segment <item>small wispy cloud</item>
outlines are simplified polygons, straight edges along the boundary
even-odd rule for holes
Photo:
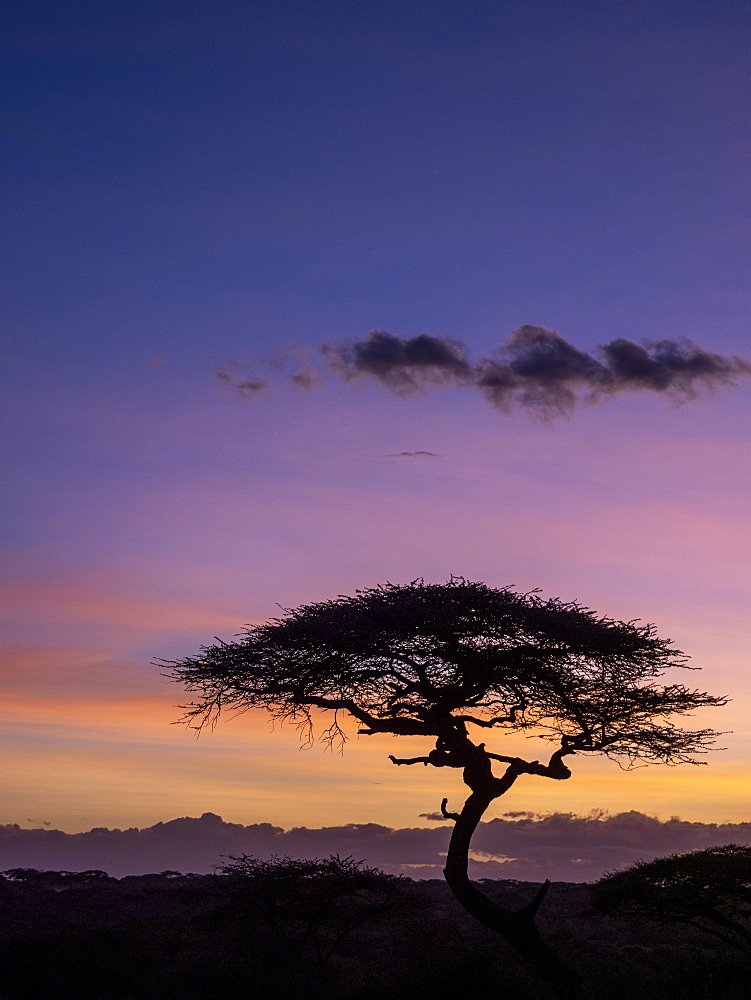
[[[264,390],[269,387],[269,381],[263,378],[255,379],[248,379],[236,378],[228,371],[224,369],[219,369],[216,373],[216,377],[219,384],[226,388],[232,389],[241,396],[246,398]]]
[[[402,458],[409,457],[439,457],[438,453],[422,450],[416,451],[404,451],[397,453],[388,454],[384,457]]]
[[[299,370],[289,375],[289,380],[294,387],[305,390],[319,387],[323,385],[323,381],[320,378],[313,364],[306,358],[302,362]]]
[[[446,387],[470,388],[479,392],[493,407],[506,414],[518,408],[544,420],[573,413],[578,406],[595,404],[625,393],[648,392],[662,394],[678,404],[693,400],[703,391],[708,392],[735,385],[740,379],[751,377],[751,361],[735,356],[726,357],[706,350],[683,338],[640,343],[621,337],[599,346],[593,354],[580,350],[555,331],[540,326],[524,325],[516,330],[491,353],[473,362],[465,345],[459,340],[425,334],[405,339],[381,330],[373,330],[365,337],[288,353],[268,363],[280,371],[292,361],[298,369],[285,377],[298,388],[311,389],[324,384],[315,363],[316,359],[331,375],[348,382],[361,378],[371,378],[398,396],[407,397]],[[218,380],[245,397],[269,387],[268,379],[237,378],[229,365],[217,372]]]

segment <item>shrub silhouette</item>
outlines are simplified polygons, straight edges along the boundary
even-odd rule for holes
[[[664,923],[683,923],[716,937],[751,955],[751,847],[731,844],[692,852],[672,855],[649,862],[640,862],[624,870],[610,873],[591,886],[593,903],[598,912],[609,913],[640,921],[646,920]]]
[[[207,919],[213,924],[242,925],[264,938],[264,960],[272,969],[282,967],[302,980],[297,985],[308,994],[319,995],[330,975],[333,963],[349,940],[365,926],[385,917],[393,917],[403,911],[407,902],[403,888],[408,880],[366,866],[361,862],[335,855],[325,859],[273,858],[267,861],[246,855],[229,857],[229,863],[220,868],[214,889],[219,903]]]

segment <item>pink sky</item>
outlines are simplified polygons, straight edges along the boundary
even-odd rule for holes
[[[227,721],[199,738],[174,722],[184,694],[148,664],[152,657],[178,657],[288,606],[350,592],[383,580],[446,579],[451,573],[579,600],[613,617],[650,619],[703,669],[687,681],[734,699],[727,708],[703,713],[696,725],[731,730],[705,768],[644,768],[627,774],[605,761],[579,759],[566,786],[527,778],[498,808],[589,812],[591,808],[631,809],[703,820],[744,820],[748,810],[751,701],[746,680],[748,605],[744,587],[749,545],[746,515],[748,453],[742,440],[747,389],[675,410],[660,400],[624,399],[552,425],[501,417],[477,403],[442,413],[436,396],[394,402],[374,388],[267,402],[206,393],[188,409],[170,411],[141,447],[142,454],[162,448],[172,463],[151,480],[107,479],[97,500],[109,532],[69,497],[49,508],[54,527],[47,558],[11,566],[5,600],[9,619],[4,681],[6,822],[44,819],[63,829],[138,825],[210,809],[236,822],[270,821],[285,826],[372,821],[406,827],[461,787],[442,772],[394,770],[386,758],[395,746],[389,739],[354,739],[341,757],[317,748],[301,751],[295,730],[272,731],[262,713]],[[79,448],[89,450],[100,429],[80,424]],[[134,429],[126,425],[109,447],[129,449]],[[401,450],[430,450],[438,457],[387,458]],[[274,463],[269,473],[255,471],[261,461]],[[57,527],[72,518],[71,538]]]

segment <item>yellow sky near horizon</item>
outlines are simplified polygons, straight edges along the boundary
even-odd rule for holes
[[[357,735],[353,724],[347,726],[350,738],[342,754],[317,744],[305,749],[294,725],[275,726],[261,709],[222,718],[214,729],[198,735],[177,722],[182,689],[165,683],[149,691],[59,690],[8,692],[3,704],[3,759],[4,821],[26,826],[47,823],[72,833],[98,826],[141,827],[180,816],[214,812],[231,822],[313,827],[372,822],[399,828],[429,825],[419,814],[436,812],[445,794],[455,806],[466,794],[458,772],[419,765],[394,767],[387,756],[418,756],[431,748],[421,739]],[[708,755],[707,765],[668,767],[653,765],[625,772],[612,761],[580,755],[570,760],[574,776],[563,783],[525,775],[488,813],[488,819],[512,810],[587,814],[600,808],[612,813],[634,809],[666,819],[675,814],[688,821],[739,822],[748,820],[751,781],[737,746],[734,752],[720,751]],[[543,759],[552,749],[544,740],[497,733],[486,742],[498,752]],[[722,709],[714,709],[695,719],[696,725],[723,725]],[[81,668],[80,650],[67,652]],[[319,713],[318,732],[327,713]]]

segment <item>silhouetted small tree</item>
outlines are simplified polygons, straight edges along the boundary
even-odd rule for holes
[[[345,740],[338,715],[345,712],[358,721],[362,735],[381,733],[426,738],[434,747],[422,757],[390,758],[394,764],[459,768],[471,793],[460,812],[448,812],[445,798],[440,809],[454,823],[444,873],[453,893],[469,913],[510,942],[547,981],[572,998],[580,993],[576,975],[544,944],[534,920],[549,883],[521,910],[512,911],[493,902],[468,879],[468,854],[473,833],[489,805],[525,774],[564,781],[572,775],[565,760],[577,754],[599,753],[629,764],[652,761],[673,764],[693,761],[713,743],[715,731],[680,729],[673,720],[700,707],[722,705],[726,700],[673,683],[656,683],[667,668],[686,666],[685,656],[655,634],[654,626],[602,618],[579,604],[453,578],[444,584],[387,584],[324,602],[286,610],[283,617],[247,629],[238,641],[205,647],[199,656],[166,663],[173,677],[199,696],[186,710],[185,720],[199,728],[214,723],[221,710],[263,707],[276,719],[294,721],[312,738],[312,709],[331,710],[333,719],[321,738],[329,743]],[[547,762],[498,753],[470,736],[475,732],[535,735],[554,744]]]
[[[342,858],[336,855],[323,859],[297,859],[285,857],[268,860],[244,855],[230,857],[229,863],[219,869],[218,889],[225,901],[219,912],[223,919],[253,925],[262,933],[271,934],[268,944],[288,966],[295,958],[307,977],[305,988],[319,992],[326,980],[331,962],[349,939],[366,925],[387,915],[393,916],[405,906],[404,894],[400,890],[407,880],[364,865],[350,857]]]
[[[731,844],[687,853],[675,854],[648,862],[639,862],[624,870],[608,873],[589,889],[597,912],[612,914],[641,922],[683,923],[719,938],[739,949],[751,953],[751,847]]]

